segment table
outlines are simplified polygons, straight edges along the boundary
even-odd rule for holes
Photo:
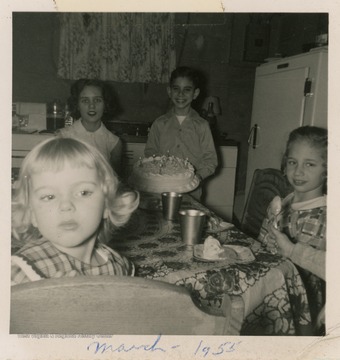
[[[235,227],[212,235],[222,241],[220,243],[249,246],[255,255],[255,260],[249,263],[213,262],[205,262],[194,259],[192,251],[185,246],[181,239],[179,223],[166,221],[162,217],[160,202],[160,196],[141,194],[141,205],[131,218],[128,224],[114,232],[110,245],[135,263],[137,276],[163,281],[185,287],[189,290],[195,303],[199,304],[203,310],[215,315],[223,316],[222,306],[223,298],[226,293],[241,296],[245,305],[245,315],[242,321],[241,335],[312,335],[311,317],[305,288],[298,271],[291,261],[280,256],[265,251],[257,241],[247,236]],[[208,216],[217,216],[188,195],[184,195],[181,208],[189,208],[202,210],[206,212]],[[208,229],[204,229],[203,240],[208,236]]]

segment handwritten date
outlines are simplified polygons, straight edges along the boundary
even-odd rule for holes
[[[137,352],[141,351],[150,352],[159,352],[164,353],[172,351],[176,349],[180,349],[181,345],[179,344],[162,344],[162,336],[158,335],[156,339],[152,343],[148,344],[134,344],[122,343],[117,345],[104,342],[95,341],[87,346],[87,350],[95,354],[122,353]],[[223,354],[232,352],[237,351],[237,347],[240,345],[241,341],[236,342],[230,341],[226,341],[221,343],[217,345],[210,345],[204,340],[199,340],[196,345],[193,346],[192,350],[193,356],[201,357],[205,358],[211,355],[214,356],[218,356]]]

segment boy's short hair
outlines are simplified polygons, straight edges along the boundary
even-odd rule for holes
[[[177,68],[171,73],[170,80],[170,87],[178,77],[186,77],[192,81],[194,85],[195,89],[200,87],[200,78],[198,72],[194,69],[186,66],[182,66]]]

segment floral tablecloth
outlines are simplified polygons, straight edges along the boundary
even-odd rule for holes
[[[255,256],[255,260],[248,263],[236,263],[228,260],[221,262],[205,262],[195,259],[191,250],[186,247],[181,239],[179,222],[170,222],[163,220],[160,205],[156,202],[151,201],[150,206],[142,198],[141,207],[134,214],[128,224],[114,233],[110,245],[135,263],[137,276],[158,280],[186,287],[190,292],[195,303],[211,314],[223,316],[222,305],[225,293],[242,296],[245,306],[245,317],[242,323],[241,335],[312,335],[311,320],[306,292],[299,273],[294,264],[278,255],[274,255],[263,250],[257,241],[248,237],[235,227],[212,235],[221,241],[221,243],[247,246],[251,248]],[[181,208],[194,208],[206,211],[208,216],[216,216],[190,196],[184,196]],[[205,228],[202,241],[210,234]]]

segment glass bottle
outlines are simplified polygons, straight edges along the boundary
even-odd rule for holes
[[[73,124],[73,116],[72,118],[71,113],[67,104],[65,106],[65,112],[64,121],[65,119],[64,126],[67,127],[72,126]]]
[[[217,121],[216,117],[214,113],[214,104],[213,102],[209,102],[208,107],[208,109],[207,113],[206,118],[210,125],[212,127],[216,125],[216,121]]]
[[[64,127],[64,116],[62,104],[60,100],[56,99],[52,102],[47,104],[47,130],[54,131],[60,128]]]

